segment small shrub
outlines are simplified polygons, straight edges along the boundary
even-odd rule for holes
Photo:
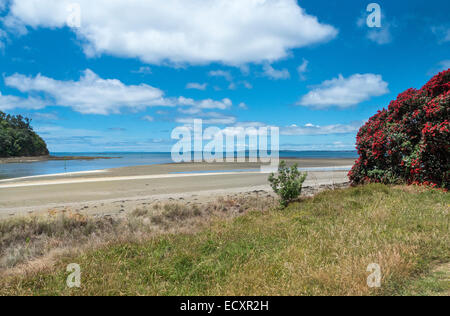
[[[280,203],[282,207],[287,207],[289,203],[293,202],[299,198],[301,194],[303,185],[307,177],[307,173],[300,173],[298,169],[298,165],[296,163],[290,168],[287,166],[285,161],[281,161],[279,166],[278,173],[278,178],[272,173],[269,178],[269,181],[273,190],[280,198]]]

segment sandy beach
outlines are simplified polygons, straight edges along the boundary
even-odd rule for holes
[[[187,203],[207,201],[218,197],[249,192],[257,192],[268,195],[272,194],[267,181],[268,174],[259,173],[260,163],[183,163],[146,166],[138,166],[96,171],[23,178],[0,181],[0,218],[29,214],[35,214],[52,210],[67,210],[88,213],[92,215],[103,214],[111,215],[134,210],[140,206],[159,201],[174,200],[179,200]],[[311,191],[308,187],[330,186],[348,183],[347,170],[353,163],[353,159],[289,159],[289,163],[297,162],[301,168],[310,170],[305,186],[306,195]],[[328,171],[319,171],[324,168]]]

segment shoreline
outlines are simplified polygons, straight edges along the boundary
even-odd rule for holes
[[[260,164],[252,163],[217,163],[213,164],[203,163],[151,165],[109,169],[101,171],[54,175],[40,176],[22,179],[12,179],[0,182],[0,218],[8,217],[21,214],[32,214],[53,209],[70,209],[75,212],[80,211],[97,214],[126,212],[135,210],[145,203],[151,203],[157,200],[201,201],[209,198],[213,195],[220,196],[234,193],[261,190],[269,194],[271,190],[268,180],[268,175],[260,172]],[[315,187],[323,185],[334,186],[348,183],[347,171],[319,171],[312,169],[305,183],[305,187]],[[288,163],[299,162],[303,168],[341,168],[349,166],[349,160],[323,160],[292,160]],[[251,169],[256,170],[249,172],[235,172],[236,169]]]
[[[94,174],[104,173],[108,172],[109,169],[103,169],[99,170],[84,171],[72,172],[60,173],[29,176],[13,178],[0,179],[0,184],[10,182],[24,180],[32,180],[38,178],[58,177],[71,176],[81,175]]]
[[[107,165],[101,166],[95,166],[98,168],[74,171],[64,171],[39,174],[37,171],[27,175],[12,177],[8,176],[4,177],[0,177],[0,183],[24,180],[38,178],[45,178],[83,175],[91,174],[106,173],[110,171],[114,173],[117,171],[123,176],[128,176],[127,170],[144,168],[144,172],[150,168],[155,168],[161,170],[161,174],[165,174],[167,169],[174,172],[169,171],[166,173],[182,174],[188,174],[215,172],[215,173],[223,171],[227,173],[234,172],[256,172],[264,170],[264,173],[276,172],[276,168],[266,169],[264,167],[269,164],[258,162],[210,162],[206,161],[202,162],[193,162],[180,162],[182,163],[167,162],[143,164],[132,164],[128,166],[123,166],[111,167]],[[352,168],[354,161],[352,158],[292,158],[287,157],[279,159],[285,161],[290,165],[298,163],[300,172],[330,171],[348,171]],[[41,157],[28,157],[6,158],[0,158],[0,174],[2,165],[39,162],[47,161],[80,160],[98,160],[105,159],[107,160],[121,158],[119,157],[95,157],[73,156],[63,156],[59,157],[51,156],[43,156]]]
[[[257,169],[249,169],[245,170],[239,169],[231,169],[229,170],[212,170],[201,172],[203,171],[184,171],[158,175],[147,176],[121,177],[98,179],[94,181],[85,181],[88,182],[116,181],[146,179],[165,178],[187,177],[220,175],[255,174],[253,173],[269,174],[270,172]],[[8,187],[2,183],[4,183],[25,180],[31,180],[41,178],[46,178],[57,177],[59,178],[67,176],[88,175],[107,173],[115,169],[122,169],[120,168],[110,168],[104,169],[86,171],[59,173],[49,174],[30,176],[4,179],[0,179],[0,189]],[[323,172],[346,171],[350,171],[353,166],[332,167],[321,167],[299,168],[297,169],[301,172]],[[40,185],[62,184],[66,184],[63,182],[58,183],[42,184]],[[133,167],[124,167],[128,169]]]
[[[0,164],[25,163],[30,163],[50,161],[64,161],[83,160],[88,161],[92,160],[107,159],[116,159],[121,157],[102,157],[98,156],[94,157],[84,156],[52,156],[51,155],[47,156],[23,157],[6,157],[0,158]]]

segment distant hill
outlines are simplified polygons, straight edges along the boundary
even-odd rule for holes
[[[44,140],[34,132],[31,126],[31,120],[20,115],[14,116],[6,114],[0,111],[0,157],[22,157],[43,156],[50,155]]]

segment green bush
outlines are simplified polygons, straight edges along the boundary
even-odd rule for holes
[[[307,177],[307,173],[303,173],[299,172],[298,168],[298,164],[295,164],[290,168],[287,166],[285,161],[281,161],[279,165],[278,173],[278,177],[275,177],[275,174],[272,173],[269,178],[269,181],[273,190],[280,198],[280,203],[282,207],[287,207],[289,203],[293,202],[299,198],[301,194],[303,185]]]
[[[351,182],[355,185],[375,182],[387,184],[405,183],[410,184],[422,184],[428,186],[450,189],[450,68],[434,76],[421,90],[409,89],[399,95],[396,100],[392,101],[387,109],[380,111],[374,116],[361,128],[357,136],[357,146],[359,157],[349,175]]]
[[[49,154],[45,141],[34,132],[31,126],[31,120],[20,115],[16,116],[6,114],[0,111],[0,157],[36,156],[45,156]]]

